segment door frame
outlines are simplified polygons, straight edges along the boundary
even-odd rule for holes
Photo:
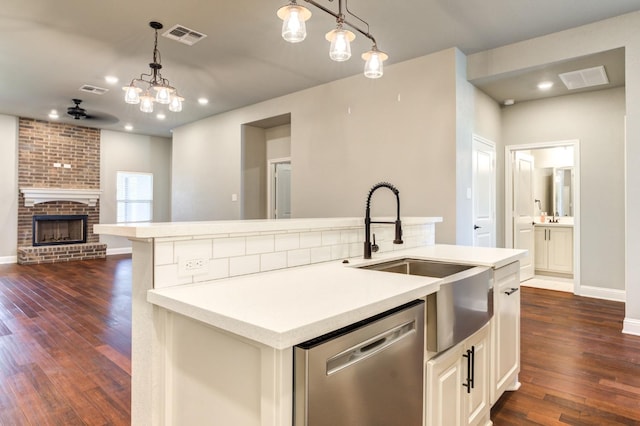
[[[505,218],[504,222],[505,248],[513,248],[513,188],[512,179],[513,173],[512,160],[513,156],[516,151],[572,146],[574,151],[574,171],[575,189],[573,202],[574,206],[573,253],[573,259],[574,271],[573,275],[574,289],[574,294],[581,295],[580,262],[580,141],[576,139],[565,140],[533,143],[518,145],[509,145],[505,146],[505,175],[504,210]]]
[[[493,207],[493,223],[491,247],[496,247],[497,237],[497,201],[496,192],[497,186],[496,182],[497,178],[497,164],[496,160],[497,156],[496,149],[496,144],[492,141],[473,133],[472,142],[472,156],[475,151],[475,143],[478,142],[488,146],[493,151],[492,166],[492,185],[491,198],[490,202]],[[476,192],[475,190],[477,185],[476,178],[476,174],[472,172],[472,218],[475,222],[476,214],[475,207],[476,209]],[[475,246],[475,233],[473,236],[473,243]]]
[[[285,163],[291,164],[291,157],[283,157],[281,158],[267,159],[267,203],[266,207],[267,211],[266,217],[269,219],[275,219],[273,213],[273,204],[272,197],[273,189],[274,169],[276,164]]]

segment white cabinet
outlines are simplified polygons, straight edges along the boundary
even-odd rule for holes
[[[489,398],[490,394],[489,376],[490,372],[489,340],[489,323],[480,330],[463,342],[431,359],[426,364],[426,425],[431,426],[452,426],[485,424],[489,422],[490,410]]]
[[[551,272],[569,274],[573,274],[573,228],[569,226],[544,226],[536,225],[535,230],[535,267],[536,271]]]
[[[520,369],[520,293],[519,262],[515,262],[494,271],[494,316],[492,322],[491,342],[492,346],[491,367],[491,404],[495,403],[506,390],[515,390],[519,388],[518,376]]]

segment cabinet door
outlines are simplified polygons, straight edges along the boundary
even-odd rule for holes
[[[427,426],[461,426],[462,402],[463,383],[462,358],[462,345],[452,348],[427,362],[426,422]]]
[[[554,227],[549,230],[548,242],[548,269],[551,271],[567,273],[573,273],[573,232],[572,228],[566,227]]]
[[[534,265],[536,270],[546,270],[548,267],[548,254],[547,235],[549,228],[542,226],[536,226],[534,231],[535,245],[535,261]]]
[[[495,403],[505,390],[515,390],[518,386],[517,378],[520,368],[520,290],[519,270],[518,261],[495,271],[494,296],[494,331],[491,336],[492,344],[492,375],[491,404]]]
[[[469,338],[465,350],[472,350],[473,356],[473,364],[472,371],[466,372],[473,380],[473,388],[468,393],[466,388],[462,391],[465,398],[465,414],[466,424],[470,426],[487,423],[490,413],[490,391],[489,380],[490,374],[489,327],[488,325]],[[466,361],[463,361],[463,368],[467,368]]]

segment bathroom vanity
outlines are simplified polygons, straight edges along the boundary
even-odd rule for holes
[[[536,223],[534,228],[535,250],[535,269],[536,273],[550,273],[568,277],[573,276],[573,223],[560,222],[558,223]]]
[[[271,426],[293,425],[293,346],[416,300],[425,300],[441,288],[444,278],[374,271],[360,266],[409,257],[489,268],[494,314],[484,327],[440,353],[424,347],[422,369],[414,373],[423,377],[424,424],[438,424],[438,417],[459,411],[460,424],[488,424],[490,407],[506,389],[516,389],[519,366],[519,261],[525,251],[440,245],[434,244],[435,225],[441,218],[403,218],[403,245],[393,245],[394,231],[388,226],[373,227],[380,250],[369,260],[362,259],[364,228],[361,218],[299,219],[276,221],[232,221],[131,225],[96,225],[95,232],[129,237],[133,242],[132,341],[132,424],[233,424]],[[473,351],[473,358],[463,357]]]

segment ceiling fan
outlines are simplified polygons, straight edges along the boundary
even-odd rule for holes
[[[67,114],[72,117],[76,120],[84,119],[91,120],[98,120],[103,122],[114,123],[119,121],[117,117],[107,114],[102,113],[98,114],[89,114],[86,109],[81,107],[80,105],[83,101],[80,99],[75,98],[71,101],[75,104],[72,106],[67,108]]]

